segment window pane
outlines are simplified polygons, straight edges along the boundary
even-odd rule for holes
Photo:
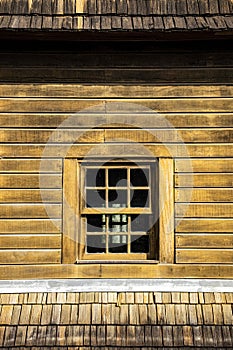
[[[109,186],[112,187],[117,187],[115,186],[122,187],[126,187],[127,185],[127,169],[122,169],[118,168],[116,169],[109,169],[108,172],[108,178]]]
[[[105,199],[105,194],[106,196],[105,190],[86,190],[86,207],[104,207],[106,206]]]
[[[87,232],[105,232],[106,230],[106,216],[104,215],[88,215],[87,218]]]
[[[86,172],[86,186],[93,187],[105,187],[105,169],[100,169],[96,168],[98,169],[87,169]]]
[[[87,235],[87,253],[106,253],[106,236],[104,235]]]
[[[131,207],[139,207],[141,208],[148,207],[148,190],[131,190]]]
[[[109,190],[109,207],[114,208],[123,207],[127,207],[127,190]]]
[[[148,186],[149,182],[149,169],[142,169],[138,168],[140,169],[131,169],[130,172],[130,178],[131,186]]]
[[[150,227],[149,226],[149,215],[132,215],[131,218],[131,231],[134,232],[146,232],[148,231]]]
[[[132,235],[131,238],[131,252],[134,253],[148,253],[149,251],[149,235],[145,235],[141,236]]]
[[[112,232],[127,232],[128,230],[128,219],[127,215],[113,214],[115,215],[109,215],[109,231]]]
[[[112,235],[110,236],[109,237],[109,252],[112,253],[127,253],[127,236],[125,235]]]

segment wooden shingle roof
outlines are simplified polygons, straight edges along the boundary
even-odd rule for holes
[[[93,293],[59,293],[0,294],[0,349],[61,349],[65,350],[74,349],[99,349],[132,349],[136,350],[143,349],[207,349],[233,349],[233,318],[232,313],[233,293],[162,293],[158,292],[140,293]]]
[[[169,31],[231,31],[233,28],[233,0],[125,0],[0,0],[0,29],[5,30],[31,30],[36,31],[40,30],[61,31],[154,31],[164,32]]]

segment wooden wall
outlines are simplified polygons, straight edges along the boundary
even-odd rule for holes
[[[82,50],[54,51],[44,47],[37,51],[25,47],[21,50],[6,50],[0,53],[0,123],[1,127],[0,138],[1,145],[0,164],[0,264],[60,264],[62,260],[62,180],[64,155],[70,158],[82,158],[97,144],[102,143],[101,153],[106,156],[113,151],[121,155],[122,148],[128,157],[135,154],[135,142],[139,143],[156,157],[174,157],[174,192],[176,229],[175,236],[175,264],[233,264],[233,189],[233,128],[233,55],[228,45],[197,44],[193,48],[188,44],[165,44],[145,43],[142,51],[138,50],[137,45],[128,44],[111,45],[106,43],[93,46],[84,43]],[[100,109],[99,115],[77,116],[75,126],[61,128],[50,141],[48,160],[42,164],[44,173],[40,174],[40,160],[47,142],[56,128],[71,115],[90,107]],[[138,117],[126,115],[115,106],[116,101],[135,104],[158,112],[149,118],[149,112],[141,113]],[[135,131],[133,126],[138,122],[147,130]],[[130,143],[122,146],[118,141],[126,137]],[[92,129],[94,120],[103,126]],[[107,118],[101,115],[101,108],[107,112]],[[43,188],[43,203],[40,191],[40,182]],[[164,125],[165,118],[169,123]],[[126,122],[132,126],[127,127]]]

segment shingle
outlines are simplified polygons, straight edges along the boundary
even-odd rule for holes
[[[43,16],[42,19],[42,29],[52,29],[52,17],[48,16]]]
[[[231,7],[231,0],[219,0],[219,9],[221,14],[232,14],[231,11],[232,10]]]
[[[123,30],[133,30],[133,26],[132,17],[124,17],[123,16],[122,21]]]
[[[133,18],[133,26],[134,30],[142,30],[143,28],[142,22],[142,18],[138,16],[134,17]]]
[[[31,29],[41,29],[42,25],[42,16],[32,16],[31,25]]]
[[[168,16],[163,18],[164,24],[166,30],[171,30],[175,28],[174,18],[172,16]]]

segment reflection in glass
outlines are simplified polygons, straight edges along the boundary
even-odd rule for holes
[[[128,230],[128,219],[127,215],[113,214],[115,215],[109,215],[109,231],[112,232],[127,232]]]
[[[108,172],[108,178],[109,186],[112,187],[118,187],[116,186],[126,187],[127,185],[127,169],[122,169],[119,168],[115,169],[109,169]]]
[[[87,240],[86,245],[87,253],[106,253],[106,236],[104,235],[87,235]]]
[[[131,252],[134,253],[148,253],[149,251],[149,235],[138,236],[136,235],[132,235],[131,238]]]
[[[131,190],[131,204],[130,202],[131,207],[138,207],[142,208],[150,206],[148,204],[148,190]]]
[[[105,169],[86,169],[86,186],[91,187],[104,187],[105,185]]]
[[[109,190],[109,207],[113,208],[113,207],[117,208],[118,207],[126,207],[127,205],[127,190]]]
[[[96,207],[100,208],[101,207],[105,207],[105,195],[106,195],[104,190],[86,190],[86,207],[91,207],[95,208]]]
[[[110,235],[109,238],[109,252],[112,253],[127,253],[127,236],[125,235]]]
[[[104,215],[88,215],[87,218],[87,232],[105,232],[106,230],[106,215],[102,214]]]
[[[132,215],[131,218],[131,231],[134,232],[147,232],[149,229],[149,215]]]
[[[149,176],[149,169],[143,168],[145,169],[141,169],[140,168],[136,169],[131,169],[130,172],[130,178],[131,186],[136,186],[134,187],[141,186],[139,187],[148,186],[149,180],[148,182]]]

